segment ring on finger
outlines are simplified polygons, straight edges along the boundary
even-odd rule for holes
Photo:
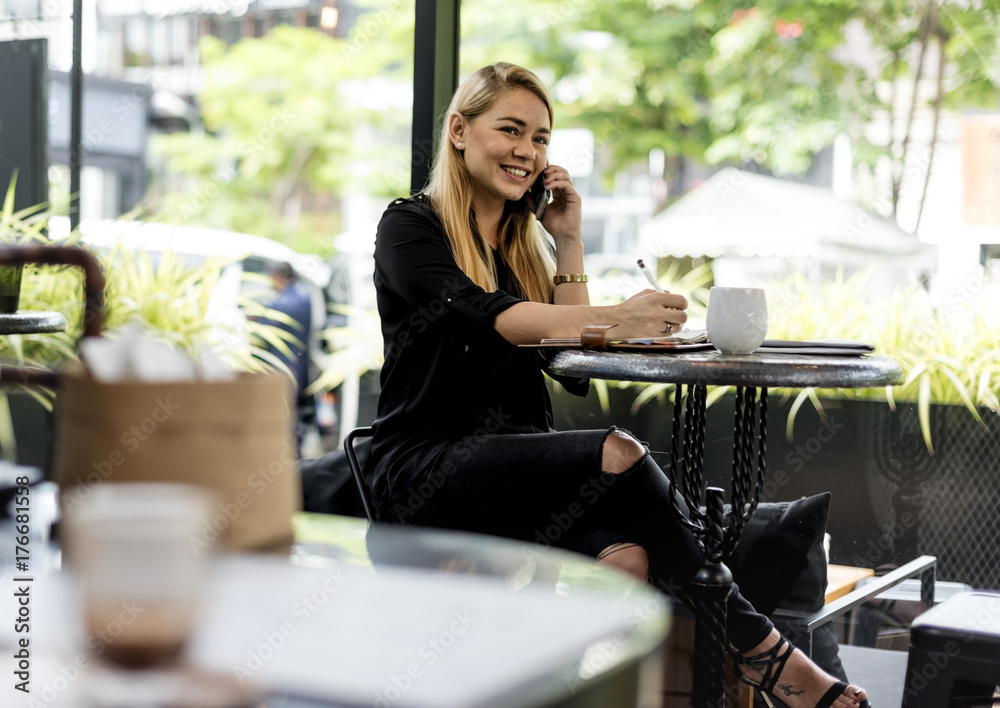
[[[666,322],[666,327],[664,331],[664,335],[669,335],[673,333],[674,329],[674,325],[670,322]]]

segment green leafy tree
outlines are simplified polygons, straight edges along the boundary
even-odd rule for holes
[[[599,144],[612,149],[617,166],[648,158],[651,149],[662,149],[670,159],[665,165],[669,176],[680,157],[715,163],[727,162],[756,163],[786,174],[806,171],[813,154],[847,128],[858,107],[871,102],[872,93],[861,72],[837,61],[831,52],[841,41],[844,24],[852,17],[847,3],[775,3],[749,8],[733,0],[629,0],[607,3],[596,0],[538,3],[531,24],[536,40],[526,40],[533,66],[549,67],[555,79],[554,94],[565,106],[569,121],[592,129]],[[497,24],[490,24],[489,34],[496,38]]]
[[[412,3],[401,3],[387,16],[364,17],[354,24],[358,31],[340,40],[313,29],[278,26],[264,37],[244,39],[227,48],[220,40],[206,36],[199,45],[206,78],[199,102],[205,130],[161,136],[155,148],[164,156],[167,176],[153,194],[155,218],[229,229],[276,238],[302,250],[321,250],[338,228],[337,205],[346,186],[359,179],[354,166],[362,161],[370,163],[369,172],[379,172],[378,165],[389,165],[389,174],[400,158],[383,148],[384,141],[359,141],[362,131],[395,135],[409,123],[409,116],[396,111],[380,111],[361,83],[367,78],[411,75],[412,47],[393,40],[409,16],[412,25]],[[396,184],[383,180],[376,190],[389,192]]]
[[[893,180],[887,210],[895,214],[907,169],[913,161],[914,113],[930,106],[936,135],[942,111],[974,106],[996,106],[1000,93],[997,72],[1000,3],[995,0],[967,2],[932,0],[761,0],[753,6],[734,0],[564,0],[533,3],[529,17],[530,37],[507,31],[495,16],[489,24],[467,23],[470,36],[462,47],[479,48],[485,36],[553,75],[555,96],[566,105],[561,115],[594,131],[598,144],[611,149],[617,166],[644,159],[657,147],[666,153],[665,178],[672,178],[682,157],[707,163],[752,165],[782,174],[801,174],[808,169],[816,152],[842,133],[850,137],[860,171],[874,172],[877,163],[889,161]],[[936,145],[934,137],[917,173],[923,201]],[[868,128],[879,119],[892,126],[888,138],[873,143]]]

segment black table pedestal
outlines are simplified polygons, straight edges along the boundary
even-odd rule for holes
[[[669,476],[676,492],[674,510],[681,522],[689,527],[705,555],[705,564],[695,576],[685,598],[697,620],[694,651],[694,683],[693,706],[697,708],[721,708],[725,695],[725,658],[727,644],[727,602],[733,583],[731,572],[722,561],[735,550],[743,527],[757,507],[766,469],[767,388],[759,390],[760,428],[756,430],[757,390],[751,387],[738,387],[734,420],[732,504],[728,519],[724,509],[724,490],[716,487],[705,488],[703,467],[707,395],[705,385],[690,385],[685,389],[678,384],[675,393]],[[678,496],[687,505],[687,515],[680,506]],[[700,507],[704,489],[704,510]],[[755,453],[754,437],[759,434]]]
[[[695,632],[693,705],[697,708],[722,708],[725,694],[724,667],[727,642],[727,601],[733,585],[732,573],[719,557],[724,532],[723,503],[724,490],[713,487],[708,489],[706,503],[709,521],[707,532],[706,563],[696,574],[692,584],[691,604],[698,621]]]

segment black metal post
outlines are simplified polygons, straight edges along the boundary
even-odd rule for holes
[[[82,108],[83,86],[82,53],[82,0],[73,0],[72,29],[73,40],[72,51],[72,65],[70,74],[71,88],[71,129],[69,149],[70,184],[70,229],[77,229],[80,219],[80,176],[82,164]]]
[[[684,436],[680,437],[681,394],[675,396],[675,417],[672,431],[671,480],[684,495],[693,518],[686,521],[705,552],[705,563],[695,576],[687,593],[688,603],[696,616],[693,707],[698,708],[722,708],[725,700],[725,657],[727,645],[727,599],[732,590],[732,574],[722,561],[736,547],[744,524],[756,508],[766,471],[767,389],[761,389],[761,417],[760,438],[755,460],[753,445],[755,429],[756,388],[738,387],[735,416],[733,464],[733,510],[730,523],[727,527],[724,509],[724,490],[712,486],[705,490],[705,513],[697,513],[698,499],[704,483],[701,465],[704,454],[704,414],[706,403],[703,386],[690,385],[688,391],[688,402],[684,414]],[[753,474],[755,463],[757,467],[756,484]],[[673,469],[682,466],[681,475]]]
[[[4,198],[14,175],[17,175],[13,206],[15,211],[36,206],[48,200],[48,120],[49,102],[47,56],[47,38],[0,40],[0,137],[0,199]]]
[[[460,25],[459,16],[460,0],[416,0],[415,12],[413,113],[411,147],[411,194],[419,191],[426,185],[436,149],[438,123],[449,103],[458,83],[458,60]]]
[[[730,571],[721,561],[720,555],[724,536],[724,492],[721,488],[709,487],[706,491],[707,527],[705,531],[706,564],[697,573],[692,583],[692,598],[697,621],[695,633],[693,707],[698,708],[722,708],[725,695],[725,656],[728,639],[726,635],[727,617],[727,599],[732,589],[733,578]]]

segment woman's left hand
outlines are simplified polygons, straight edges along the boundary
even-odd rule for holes
[[[549,204],[541,221],[543,226],[556,242],[582,241],[582,222],[581,199],[567,170],[556,165],[549,165],[544,171],[546,188],[552,191],[553,199]]]

